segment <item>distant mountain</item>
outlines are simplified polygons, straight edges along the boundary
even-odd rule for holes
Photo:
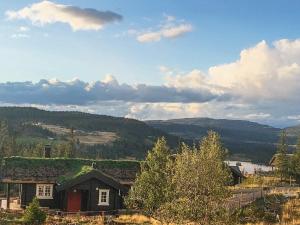
[[[287,133],[290,137],[294,137],[295,138],[300,137],[300,125],[296,125],[298,126],[294,126],[285,128],[285,129],[287,132]]]
[[[215,119],[205,118],[185,118],[181,119],[166,120],[164,121],[160,120],[146,121],[147,124],[153,127],[164,131],[170,134],[179,136],[192,142],[196,142],[208,133],[206,131],[212,130],[218,132],[221,136],[223,142],[230,152],[230,158],[240,160],[250,160],[257,162],[265,163],[269,160],[276,150],[276,144],[278,140],[281,129],[248,121],[238,120]],[[290,140],[292,144],[295,142],[294,137]]]
[[[0,107],[0,120],[8,121],[10,133],[16,137],[16,142],[27,147],[29,149],[38,144],[50,143],[55,144],[68,141],[70,137],[70,130],[74,129],[75,138],[79,140],[81,157],[92,158],[98,157],[115,159],[120,158],[132,158],[143,159],[158,137],[165,136],[170,146],[174,149],[178,146],[179,140],[184,141],[190,144],[197,143],[209,130],[213,130],[219,133],[225,145],[230,151],[230,159],[243,160],[250,160],[254,162],[267,163],[276,150],[276,147],[281,129],[248,121],[202,118],[190,118],[170,120],[159,120],[142,122],[137,120],[131,119],[78,112],[66,112],[48,111],[27,107]],[[291,149],[296,142],[297,137],[300,136],[300,126],[286,128]]]
[[[9,125],[10,133],[14,135],[18,143],[31,146],[38,143],[53,143],[67,141],[71,128],[75,130],[75,135],[81,143],[81,154],[86,157],[94,158],[95,157],[112,158],[112,159],[129,157],[133,158],[142,159],[146,154],[158,137],[165,136],[171,146],[175,147],[178,143],[178,138],[150,126],[143,122],[137,120],[124,118],[90,114],[79,112],[68,112],[46,111],[28,107],[0,107],[0,121],[3,120],[7,121]]]

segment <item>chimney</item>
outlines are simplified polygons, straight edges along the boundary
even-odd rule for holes
[[[44,157],[47,158],[51,158],[51,145],[45,145],[44,150]]]

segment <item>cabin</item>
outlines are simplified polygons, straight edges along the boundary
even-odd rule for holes
[[[10,208],[10,188],[18,186],[18,197],[21,208],[26,208],[32,201],[34,197],[38,197],[41,207],[58,211],[71,212],[98,212],[103,211],[112,212],[124,208],[124,199],[135,180],[137,174],[140,170],[140,161],[130,160],[97,160],[81,159],[51,158],[51,148],[46,146],[44,153],[45,158],[10,157],[3,159],[0,170],[0,183],[6,184],[7,189],[6,204],[6,208]],[[239,184],[244,177],[238,166],[229,166],[233,179],[232,185]]]
[[[5,184],[9,193],[12,186],[18,186],[20,206],[25,209],[33,199],[35,197],[39,198],[40,206],[46,208],[69,212],[90,211],[88,212],[113,211],[123,209],[124,205],[123,201],[124,197],[128,192],[135,179],[136,175],[140,168],[140,162],[131,160],[94,160],[76,159],[54,158],[36,158],[11,157],[3,159],[0,172],[0,183]],[[6,198],[7,208],[10,208],[10,193]]]
[[[276,170],[276,162],[275,164],[276,160],[277,154],[278,153],[274,154],[269,162],[269,166],[271,166],[272,170],[272,171]],[[293,155],[293,154],[286,154],[289,161],[292,157]]]
[[[245,177],[241,171],[240,170],[239,166],[235,165],[237,166],[229,166],[232,176],[232,181],[231,185],[236,185],[241,183],[245,178]]]

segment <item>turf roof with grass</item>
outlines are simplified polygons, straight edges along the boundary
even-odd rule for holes
[[[3,179],[19,180],[26,179],[37,180],[46,179],[55,181],[61,183],[77,177],[87,173],[93,170],[92,166],[93,162],[95,164],[95,168],[108,174],[120,180],[132,180],[136,174],[140,167],[140,162],[133,160],[101,160],[81,159],[59,158],[49,158],[15,157],[3,158],[0,174],[0,178]]]

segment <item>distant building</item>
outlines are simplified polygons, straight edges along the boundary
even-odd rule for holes
[[[238,165],[236,166],[229,166],[232,176],[233,179],[232,184],[233,185],[240,184],[245,178],[245,177],[241,171],[240,170],[239,166]]]
[[[272,168],[272,170],[273,172],[275,168],[276,170],[276,158],[278,154],[274,154],[269,162],[269,164]],[[293,155],[294,154],[287,154],[288,159],[291,159]]]

